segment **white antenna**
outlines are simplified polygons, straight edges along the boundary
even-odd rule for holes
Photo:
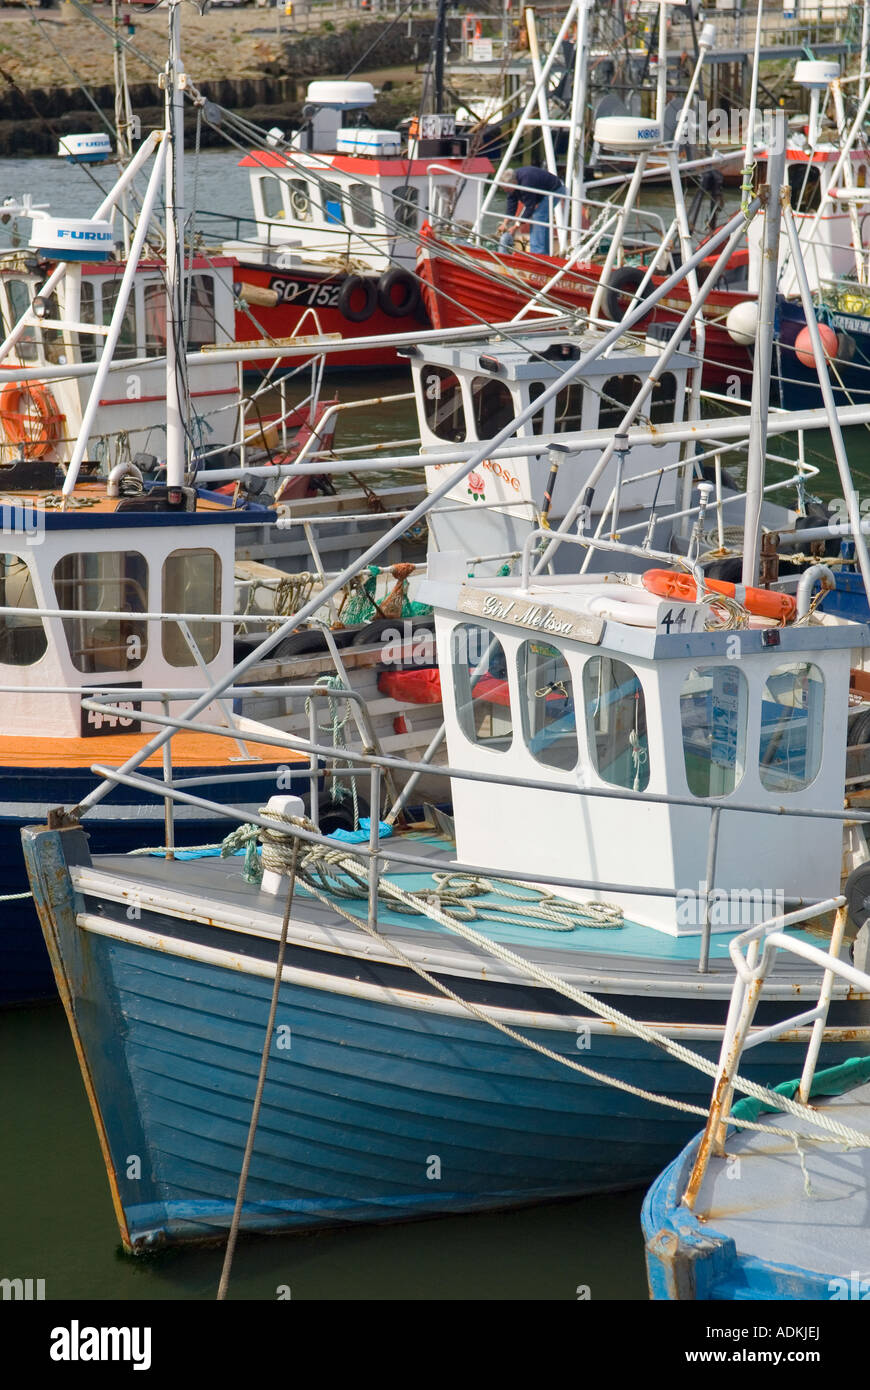
[[[185,380],[186,376],[184,308],[183,164],[184,146],[183,106],[186,75],[180,60],[180,0],[169,0],[169,54],[165,71],[160,78],[165,94],[166,134],[168,149],[166,168],[166,480],[168,489],[180,488],[184,481],[187,459],[187,437],[183,411],[186,406]]]

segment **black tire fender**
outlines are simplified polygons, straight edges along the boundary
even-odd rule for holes
[[[414,313],[420,302],[420,289],[417,281],[408,271],[395,267],[383,273],[378,283],[377,292],[380,309],[390,317],[401,318]],[[398,302],[393,299],[393,292],[398,286],[403,291]]]
[[[361,323],[367,321],[373,314],[378,302],[378,289],[374,281],[360,275],[350,275],[345,279],[338,296],[338,308],[344,318],[353,323]],[[365,301],[362,308],[353,308],[351,302],[354,295],[361,290],[364,294]]]

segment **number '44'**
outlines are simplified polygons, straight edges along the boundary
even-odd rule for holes
[[[661,625],[669,635],[672,629],[681,630],[686,624],[686,609],[682,608],[675,614],[674,609],[669,609],[667,613],[661,618]]]

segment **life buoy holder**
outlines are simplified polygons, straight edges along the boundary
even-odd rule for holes
[[[755,616],[761,617],[785,623],[793,620],[797,611],[796,599],[793,595],[766,589],[737,585],[728,581],[705,578],[705,587],[712,591],[734,599]],[[663,598],[691,602],[696,602],[697,587],[693,577],[685,572],[657,569],[646,570],[642,577],[643,586],[650,592]]]
[[[382,311],[390,317],[401,318],[414,313],[420,302],[420,289],[417,281],[408,271],[395,267],[384,273],[378,282],[377,291],[378,302]],[[402,292],[398,301],[394,298],[394,292],[397,288]]]
[[[25,457],[36,459],[45,458],[61,438],[60,426],[66,419],[58,410],[51,392],[39,381],[24,382],[12,382],[6,385],[0,394],[0,421],[8,442],[21,447]]]
[[[636,300],[637,293],[646,274],[645,268],[636,266],[623,266],[612,272],[606,283],[602,303],[602,313],[605,318],[615,323],[620,322],[634,305],[623,308],[620,302],[621,297],[626,295]],[[641,299],[652,291],[653,285],[651,279],[644,290]],[[647,315],[633,326],[637,328],[646,321]]]
[[[353,323],[361,323],[367,321],[372,315],[378,303],[378,289],[374,281],[360,275],[350,275],[345,279],[338,297],[338,308],[344,318]],[[362,307],[353,308],[352,299],[361,292],[365,298]]]

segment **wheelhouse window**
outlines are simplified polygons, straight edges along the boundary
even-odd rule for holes
[[[516,411],[510,389],[506,383],[496,378],[474,378],[471,385],[475,427],[478,439],[485,440],[493,437],[515,418]]]
[[[680,712],[685,772],[690,793],[699,797],[726,796],[735,790],[744,773],[748,694],[748,684],[743,674],[733,663],[728,666],[721,665],[692,670],[684,682],[680,696]]]
[[[89,674],[107,671],[128,671],[139,665],[147,654],[147,623],[141,619],[109,616],[101,617],[101,610],[108,614],[127,612],[131,614],[147,612],[148,563],[139,552],[116,551],[69,554],[55,565],[53,580],[58,607],[62,609],[81,610],[89,616],[63,618],[62,622],[72,661],[78,671]]]
[[[292,179],[287,182],[290,195],[291,216],[298,221],[312,221],[311,198],[309,184],[305,179]],[[282,211],[278,216],[284,216]]]
[[[143,294],[145,329],[145,356],[163,356],[166,350],[166,287],[157,280],[144,286]]]
[[[419,190],[411,185],[397,186],[393,192],[393,214],[398,230],[415,231],[419,223]]]
[[[207,614],[220,612],[221,586],[221,561],[216,552],[208,549],[175,551],[166,558],[163,571],[162,611],[183,614]],[[164,622],[161,629],[163,654],[169,665],[183,667],[196,665],[196,657],[189,647],[178,624]],[[220,623],[189,622],[188,627],[205,662],[215,659],[220,646]]]
[[[43,656],[47,648],[47,640],[42,618],[25,614],[6,613],[0,616],[0,664],[15,666],[32,665]],[[25,559],[17,555],[0,553],[0,608],[35,608],[39,606],[36,600],[31,572]]]
[[[598,424],[598,429],[615,429],[620,426],[627,410],[641,390],[641,381],[637,376],[630,374],[613,376],[606,380],[601,390]]]
[[[462,730],[469,741],[496,751],[505,751],[510,747],[513,733],[506,659],[502,645],[488,628],[464,623],[454,628],[451,638],[451,648],[457,717]]]
[[[626,664],[614,658],[595,656],[585,664],[583,674],[583,692],[589,745],[594,768],[602,780],[617,786],[637,791],[645,791],[649,780],[649,756],[645,702],[642,686],[634,671]]]
[[[6,283],[11,319],[10,328],[15,325],[29,308],[35,288],[24,279],[8,279]],[[34,361],[38,355],[38,336],[36,328],[31,325],[24,330],[15,347],[15,352],[19,361]]]
[[[188,349],[194,350],[216,342],[214,280],[210,275],[194,274],[190,276],[189,286]]]
[[[284,219],[285,213],[282,182],[275,176],[264,176],[259,179],[264,215],[269,220]]]
[[[117,347],[115,355],[120,359],[136,357],[138,349],[136,312],[134,295],[131,291],[125,308]],[[118,301],[121,285],[120,278],[101,283],[102,322],[106,326],[110,325]]]
[[[464,407],[460,382],[455,374],[446,369],[432,366],[424,368],[421,375],[421,384],[426,423],[429,429],[440,439],[450,442],[464,442],[467,436]]]
[[[535,436],[544,433],[544,424],[545,408],[541,407],[535,412],[530,421],[532,432]],[[529,404],[533,404],[543,393],[545,389],[544,383],[540,382],[531,382],[528,389],[528,394]]]
[[[820,204],[820,179],[819,170],[807,162],[800,164],[791,164],[786,171],[791,197],[793,211],[803,213],[816,211]]]
[[[361,183],[350,184],[348,199],[352,223],[355,227],[363,229],[370,229],[376,226],[372,185]]]
[[[94,284],[83,277],[80,288],[80,320],[82,324],[95,324],[95,297]],[[79,333],[78,338],[79,354],[82,362],[95,362],[97,355],[97,335],[89,333]]]
[[[663,424],[672,423],[675,419],[677,392],[677,381],[673,373],[665,372],[653,388],[648,404],[649,419],[652,424]]]
[[[343,225],[345,221],[342,199],[342,189],[340,185],[330,182],[324,182],[321,187],[322,204],[324,219],[327,224],[336,224]]]
[[[564,655],[558,648],[536,640],[528,640],[521,645],[518,655],[518,667],[524,741],[533,757],[542,765],[569,770],[575,767],[578,759],[576,719],[571,673]]]
[[[573,383],[558,393],[555,403],[555,410],[554,433],[560,433],[580,430],[582,426],[582,420],[584,389],[581,383]]]
[[[760,779],[764,787],[775,792],[795,792],[808,786],[817,776],[821,762],[824,707],[824,679],[819,669],[809,662],[777,667],[766,680],[762,700],[759,764]]]

